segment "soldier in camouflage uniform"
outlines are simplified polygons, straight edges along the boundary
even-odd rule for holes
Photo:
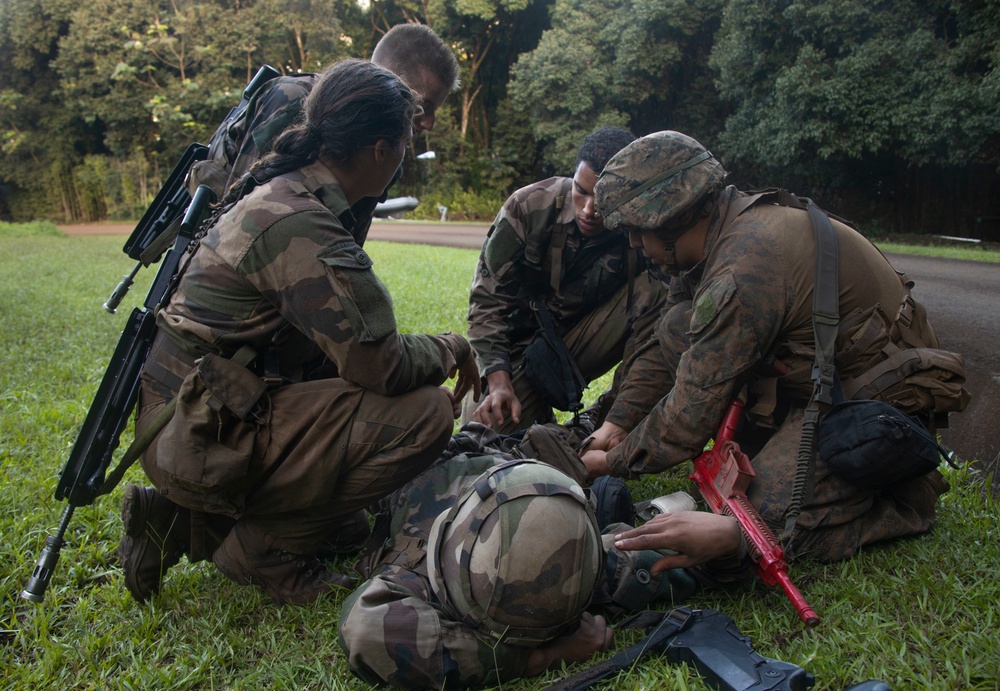
[[[127,488],[123,515],[127,532],[119,551],[130,591],[141,601],[159,588],[162,573],[187,552],[193,560],[209,556],[226,576],[239,583],[261,585],[276,602],[306,603],[351,580],[326,571],[316,554],[346,518],[376,501],[426,468],[446,445],[461,396],[480,382],[470,346],[460,334],[406,335],[398,333],[389,294],[372,269],[372,261],[352,237],[354,201],[383,189],[397,168],[412,133],[413,100],[408,88],[393,74],[369,62],[345,61],[330,67],[304,102],[305,119],[278,138],[273,153],[253,167],[254,178],[231,189],[231,202],[187,258],[177,290],[157,315],[158,333],[142,374],[137,430],[140,434],[170,399],[177,398],[176,414],[142,457],[143,468],[160,492]],[[221,544],[208,540],[199,528],[206,520],[224,529]],[[256,353],[248,369],[230,359],[250,346]],[[458,370],[455,394],[438,386]]]
[[[607,224],[627,228],[633,241],[656,266],[678,277],[674,287],[680,294],[689,289],[691,300],[674,305],[657,326],[656,337],[639,353],[603,426],[598,429],[584,458],[592,474],[631,477],[664,471],[698,455],[717,429],[732,399],[749,383],[770,410],[761,410],[760,424],[738,434],[737,439],[752,458],[756,476],[746,493],[763,518],[778,533],[792,499],[804,410],[813,392],[810,376],[815,357],[812,312],[816,244],[807,211],[757,200],[723,183],[726,174],[719,162],[696,141],[678,132],[658,132],[638,140],[610,160],[595,188],[595,201]],[[948,486],[938,471],[880,491],[858,487],[832,473],[818,454],[811,469],[812,482],[786,547],[788,556],[834,560],[849,557],[866,543],[926,532],[935,521],[935,502]],[[890,349],[938,345],[922,309],[909,295],[908,286],[873,245],[850,227],[832,220],[838,244],[841,328],[836,344],[837,368],[845,390]],[[719,556],[701,531],[736,527],[733,519],[709,514],[691,514],[652,522],[627,534],[620,547],[669,547],[681,553],[665,560],[664,565],[689,566]],[[771,355],[790,368],[785,375],[764,371],[762,364]]]
[[[573,178],[554,177],[518,190],[507,200],[495,220],[484,243],[471,289],[468,334],[486,381],[486,394],[478,407],[467,402],[463,420],[472,419],[507,433],[553,419],[552,410],[525,376],[523,352],[539,329],[530,301],[543,301],[551,315],[557,335],[563,340],[585,381],[591,382],[628,357],[635,345],[648,337],[665,296],[662,284],[643,271],[644,264],[638,252],[629,248],[627,239],[606,229],[593,204],[593,185],[608,159],[635,136],[620,128],[601,128],[584,139]]]
[[[193,164],[188,183],[192,194],[199,184],[208,184],[221,199],[232,184],[241,178],[261,156],[270,151],[276,137],[301,116],[302,105],[319,77],[315,73],[278,77],[263,85],[248,105],[244,116],[220,129],[212,138],[207,160]],[[413,123],[416,133],[433,130],[436,120],[436,114],[450,92],[459,87],[459,68],[453,52],[427,25],[408,23],[394,26],[380,39],[372,54],[371,62],[393,72],[407,84],[414,94],[417,110]],[[369,229],[375,205],[386,198],[387,187],[381,194],[361,199],[352,209],[358,221],[352,232],[358,245],[363,245]]]
[[[389,498],[383,536],[378,534],[358,569],[370,578],[345,601],[340,619],[340,642],[354,671],[366,681],[402,687],[447,688],[499,684],[522,676],[532,676],[558,664],[582,661],[611,644],[612,634],[603,617],[586,611],[600,604],[629,609],[645,609],[652,601],[678,603],[693,593],[694,581],[683,569],[670,570],[650,579],[648,569],[662,555],[657,552],[617,552],[612,538],[625,524],[613,523],[601,534],[581,483],[587,471],[573,451],[547,455],[559,466],[517,458],[548,447],[537,440],[551,431],[537,425],[526,432],[527,445],[512,449],[489,429],[471,422],[456,436],[438,462]]]

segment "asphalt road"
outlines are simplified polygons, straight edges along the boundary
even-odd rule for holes
[[[993,426],[1000,422],[1000,316],[997,301],[1000,296],[1000,265],[987,263],[904,255],[888,255],[894,266],[915,281],[914,296],[925,305],[943,348],[961,353],[965,357],[969,378],[967,386],[972,395],[972,402],[965,412],[952,415],[951,426],[942,433],[942,441],[963,458],[980,460],[982,468],[994,475],[994,489],[1000,488],[1000,434],[994,435]],[[369,235],[370,240],[437,245],[475,249],[480,248],[489,228],[488,224],[447,224],[394,220],[376,220]],[[129,234],[133,228],[126,224],[91,224],[82,226],[63,226],[63,230],[73,234]]]
[[[1000,294],[1000,265],[987,263],[906,255],[888,255],[895,268],[914,280],[913,296],[925,306],[942,348],[960,353],[964,356],[968,373],[967,387],[973,396],[970,405],[963,413],[951,415],[951,428],[942,432],[942,441],[963,458],[979,460],[993,472],[995,489],[1000,483],[1000,434],[994,436],[993,426],[1000,423],[1000,312],[997,305]]]

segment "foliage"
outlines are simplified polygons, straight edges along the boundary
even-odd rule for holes
[[[663,129],[682,130],[710,146],[742,187],[786,186],[865,226],[877,223],[889,232],[936,233],[1000,241],[1000,7],[995,0],[932,0],[925,2],[838,0],[372,0],[94,0],[3,0],[0,14],[0,219],[56,218],[67,222],[138,216],[188,142],[206,140],[261,63],[269,63],[286,73],[315,70],[343,56],[368,56],[379,37],[395,23],[416,21],[430,25],[453,49],[461,67],[461,86],[442,110],[435,131],[418,137],[412,152],[435,150],[439,157],[431,165],[409,166],[395,193],[444,199],[471,191],[481,198],[503,198],[519,186],[551,175],[570,173],[579,141],[598,125],[624,124],[640,135]]]
[[[580,140],[592,130],[605,125],[632,126],[639,135],[662,129],[681,129],[697,137],[708,133],[718,105],[707,68],[708,49],[721,14],[722,3],[717,0],[669,0],[557,0],[550,10],[553,27],[544,33],[536,49],[520,56],[512,71],[510,97],[517,108],[526,112],[535,138],[547,144],[545,159],[556,171],[572,169]]]
[[[738,0],[728,3],[710,61],[718,71],[719,92],[734,105],[720,136],[718,151],[731,166],[741,168],[738,178],[764,184],[799,185],[807,192],[838,202],[845,189],[860,198],[842,212],[864,219],[875,213],[875,204],[891,205],[897,217],[887,219],[898,233],[917,227],[926,232],[964,233],[976,238],[987,229],[974,227],[974,217],[999,214],[996,171],[1000,156],[1000,7],[994,2],[935,1],[923,3],[822,0],[817,2]]]
[[[877,245],[882,252],[893,254],[903,254],[938,257],[952,259],[958,259],[970,261],[981,261],[993,263],[1000,263],[1000,250],[985,248],[979,245],[953,246],[903,244],[890,241],[876,241]]]
[[[447,209],[444,220],[453,221],[490,221],[496,214],[505,200],[497,193],[489,190],[480,194],[470,188],[466,189],[453,189],[440,195],[428,194],[421,198],[418,207],[407,216],[411,218],[425,220],[442,220],[441,206]]]
[[[45,689],[370,689],[351,675],[335,636],[344,592],[308,607],[276,607],[259,591],[229,582],[209,563],[181,563],[167,573],[163,592],[143,607],[130,600],[114,555],[122,526],[117,515],[122,488],[77,511],[45,602],[37,606],[18,599],[45,536],[63,507],[52,499],[57,478],[130,307],[140,301],[152,273],[145,270],[117,315],[108,315],[99,307],[128,261],[120,252],[120,238],[0,237],[0,468],[0,592],[2,599],[3,688]],[[803,631],[781,591],[761,586],[696,594],[689,605],[722,610],[732,617],[760,654],[797,664],[817,675],[817,688],[840,689],[867,678],[883,679],[896,689],[995,689],[1000,682],[1000,663],[995,653],[995,629],[1000,610],[999,502],[986,491],[984,478],[971,469],[948,472],[952,490],[941,499],[938,524],[930,535],[865,550],[858,558],[840,564],[795,564],[791,575],[824,620],[817,629]],[[407,331],[463,330],[467,291],[477,252],[371,242],[368,247],[376,269],[393,294],[400,325]],[[693,671],[660,658],[649,658],[612,681],[613,688],[709,689]],[[630,483],[634,497],[644,499],[688,487],[682,472]],[[585,665],[503,686],[510,691],[541,689]],[[617,633],[615,651],[636,640],[635,634]],[[144,482],[141,470],[133,468],[125,481]],[[336,567],[350,569],[350,558]]]
[[[952,166],[984,161],[1000,147],[1000,52],[995,43],[1000,10],[992,3],[913,3],[838,1],[761,3],[754,0],[729,2],[712,60],[719,70],[721,95],[735,99],[739,104],[727,123],[722,142],[728,156],[782,167],[817,156],[821,159],[856,159],[890,150],[907,164],[919,166],[934,162]]]

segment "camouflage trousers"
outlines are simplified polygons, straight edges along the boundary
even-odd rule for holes
[[[948,490],[948,484],[937,470],[896,487],[878,491],[859,488],[832,474],[819,454],[814,454],[806,495],[786,552],[789,558],[811,557],[821,561],[835,561],[850,557],[865,545],[889,539],[917,535],[928,531],[935,522],[935,508],[938,497]],[[775,534],[780,536],[785,526],[785,513],[792,501],[804,415],[803,408],[792,405],[775,430],[753,427],[746,418],[735,440],[751,458],[755,474],[747,491],[748,499]],[[688,343],[684,324],[689,322],[690,301],[675,306],[664,317],[659,343],[663,351],[663,362],[675,368]],[[668,382],[660,382],[662,390],[669,390],[673,384],[671,373]]]
[[[619,363],[628,360],[634,350],[651,336],[667,297],[666,290],[660,282],[643,274],[634,281],[630,306],[627,285],[622,287],[562,335],[562,339],[588,384],[608,372]],[[514,391],[522,406],[521,422],[515,425],[510,419],[497,432],[507,434],[527,428],[536,423],[555,422],[552,408],[542,400],[525,375],[523,353],[535,334],[531,333],[511,345],[511,380]],[[464,401],[462,423],[469,422],[477,404],[473,403],[470,395]],[[623,370],[616,371],[611,390],[612,398],[623,378]]]
[[[147,475],[166,498],[192,511],[191,559],[208,559],[235,519],[240,518],[254,537],[273,548],[300,554],[311,554],[357,511],[368,507],[420,473],[431,464],[447,444],[453,425],[451,405],[444,391],[429,385],[395,397],[381,396],[338,378],[286,385],[270,392],[268,423],[250,431],[252,452],[245,476],[213,495],[201,494],[164,471],[157,457],[162,453],[157,440],[147,449],[141,461]],[[140,432],[166,403],[144,381],[136,427]],[[240,508],[220,516],[220,492],[226,503]],[[205,440],[210,455],[217,440]],[[226,448],[215,447],[224,455]]]

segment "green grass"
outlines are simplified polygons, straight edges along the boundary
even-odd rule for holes
[[[876,240],[875,243],[884,253],[906,254],[996,263],[1000,263],[1000,251],[985,249],[977,245],[917,245],[892,242],[885,242]]]
[[[62,236],[62,231],[53,223],[46,221],[35,221],[26,223],[12,223],[0,222],[0,237],[8,238],[15,237],[29,237]]]
[[[163,592],[143,607],[128,596],[114,555],[120,533],[120,489],[77,511],[45,602],[36,606],[18,598],[47,534],[55,527],[63,506],[52,498],[58,477],[129,310],[143,298],[145,285],[136,285],[117,315],[107,315],[100,306],[131,262],[119,251],[124,238],[15,237],[0,233],[0,505],[1,689],[368,689],[352,677],[335,637],[342,595],[307,607],[275,607],[262,593],[230,583],[209,564],[180,564],[169,572]],[[948,472],[953,488],[941,501],[939,524],[929,536],[868,549],[856,559],[835,565],[795,564],[791,576],[824,620],[818,628],[804,632],[783,594],[759,584],[738,591],[697,594],[689,604],[728,612],[761,654],[803,666],[817,676],[817,689],[840,689],[868,678],[883,679],[896,689],[996,689],[1000,683],[1000,660],[995,641],[1000,615],[1000,507],[975,469]],[[475,251],[370,243],[376,270],[393,292],[400,328],[409,331],[463,330],[469,286],[476,257]],[[661,659],[648,659],[608,687],[631,689],[707,689],[692,671]],[[636,498],[646,498],[687,486],[682,474],[632,484]],[[562,675],[555,671],[542,678],[508,685],[508,689],[540,689]],[[143,483],[142,471],[133,467],[125,480]],[[636,637],[620,634],[617,649]],[[148,282],[153,271],[144,271],[138,283]]]

